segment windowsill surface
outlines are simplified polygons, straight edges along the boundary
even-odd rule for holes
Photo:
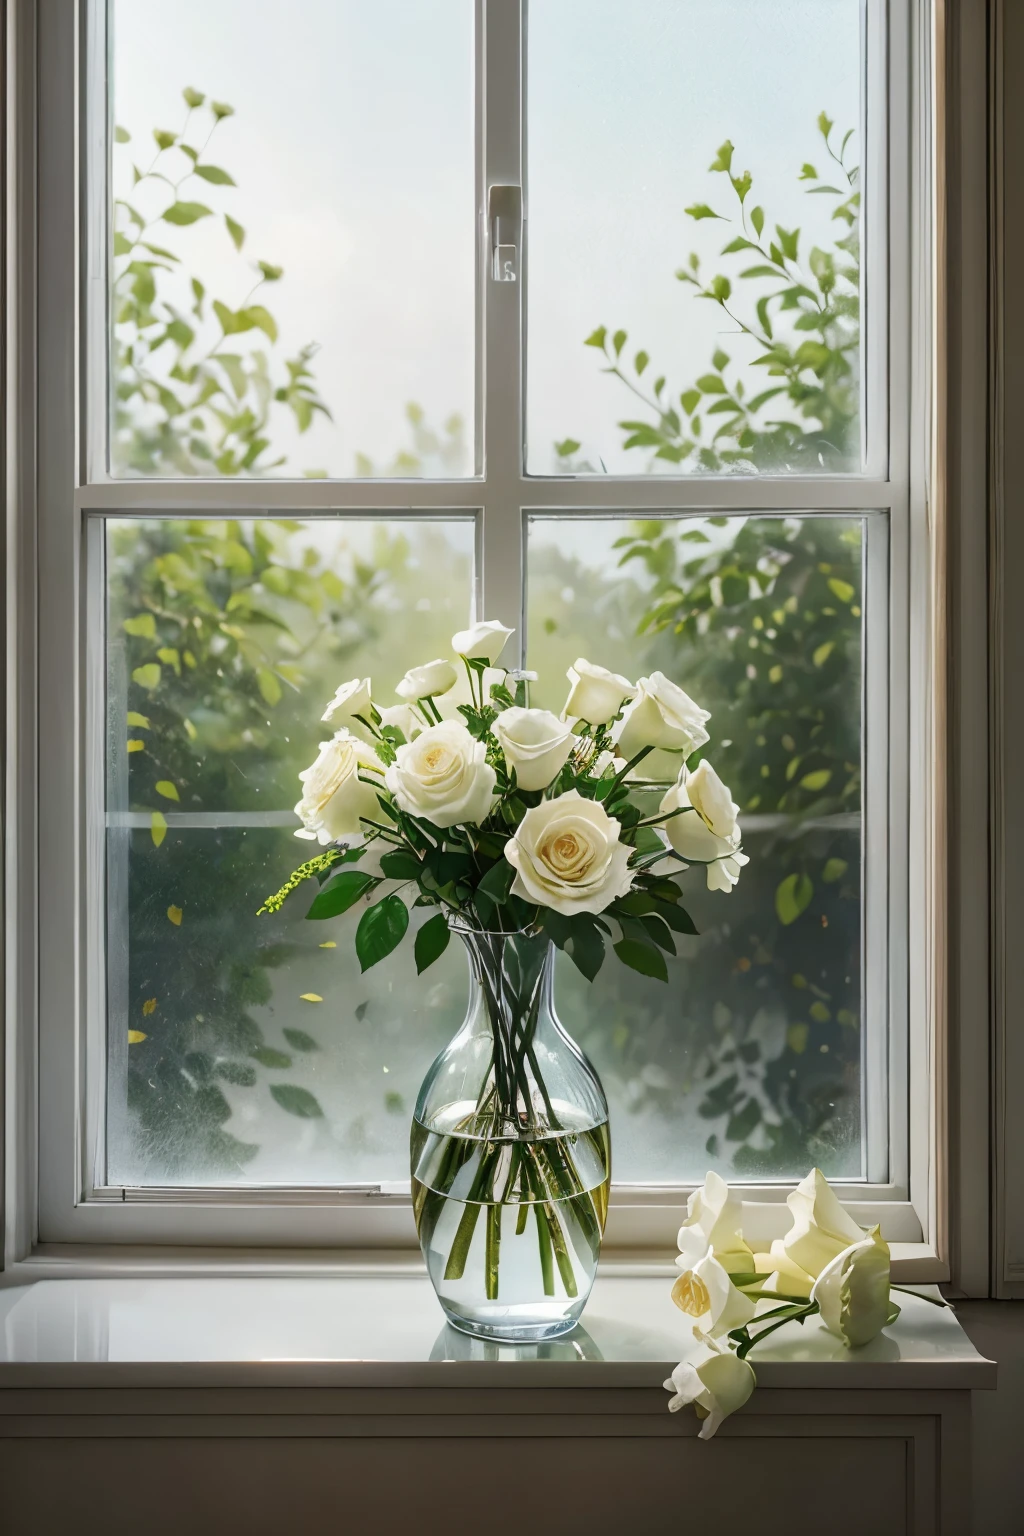
[[[680,1357],[695,1348],[687,1319],[672,1305],[667,1279],[600,1275],[580,1326],[566,1338],[544,1345],[500,1347],[469,1338],[447,1326],[425,1276],[40,1280],[0,1289],[0,1388],[307,1386],[659,1386]],[[900,1295],[901,1317],[880,1339],[851,1353],[816,1320],[782,1329],[755,1356],[762,1388],[957,1390],[994,1387],[996,1367],[976,1352],[952,1311],[939,1309],[916,1296]]]

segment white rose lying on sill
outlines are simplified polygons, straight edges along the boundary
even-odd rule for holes
[[[866,1233],[843,1207],[820,1170],[813,1169],[787,1199],[794,1223],[785,1238],[772,1241],[769,1251],[753,1251],[741,1234],[742,1204],[738,1193],[713,1171],[689,1199],[687,1217],[680,1228],[678,1266],[682,1272],[672,1287],[672,1301],[693,1320],[693,1334],[707,1352],[694,1360],[683,1360],[664,1385],[673,1395],[668,1406],[673,1412],[692,1402],[704,1422],[699,1438],[710,1439],[724,1419],[747,1401],[757,1381],[747,1357],[761,1341],[789,1323],[820,1316],[823,1325],[849,1348],[863,1348],[898,1318],[900,1311],[890,1292],[905,1289],[891,1284],[889,1249],[877,1226]],[[944,1308],[944,1301],[923,1297]]]

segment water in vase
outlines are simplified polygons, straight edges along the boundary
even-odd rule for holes
[[[449,1320],[455,1327],[508,1340],[553,1337],[572,1328],[583,1309],[595,1278],[606,1214],[610,1173],[610,1143],[606,1119],[595,1123],[570,1104],[554,1101],[549,1105],[557,1128],[542,1135],[496,1135],[492,1116],[480,1114],[474,1101],[450,1104],[427,1125],[416,1118],[412,1128],[413,1203],[422,1248],[434,1288]]]

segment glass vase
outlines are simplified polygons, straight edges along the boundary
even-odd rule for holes
[[[611,1173],[607,1101],[595,1071],[561,1025],[553,1009],[554,948],[542,931],[484,932],[453,919],[451,926],[467,948],[470,977],[469,1007],[461,1030],[433,1062],[419,1093],[411,1131],[412,1193],[418,1232],[429,1275],[448,1320],[464,1332],[498,1340],[529,1341],[555,1337],[572,1329],[584,1308],[595,1277],[606,1216]]]

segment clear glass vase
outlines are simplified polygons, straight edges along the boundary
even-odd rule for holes
[[[420,1090],[411,1131],[412,1192],[418,1233],[431,1280],[448,1320],[462,1331],[497,1340],[528,1341],[556,1337],[572,1328],[586,1304],[596,1272],[606,1215],[611,1170],[607,1101],[595,1071],[558,1021],[553,1008],[553,946],[542,932],[485,933],[453,919],[452,927],[469,951],[470,1003],[461,1030],[433,1063]]]

